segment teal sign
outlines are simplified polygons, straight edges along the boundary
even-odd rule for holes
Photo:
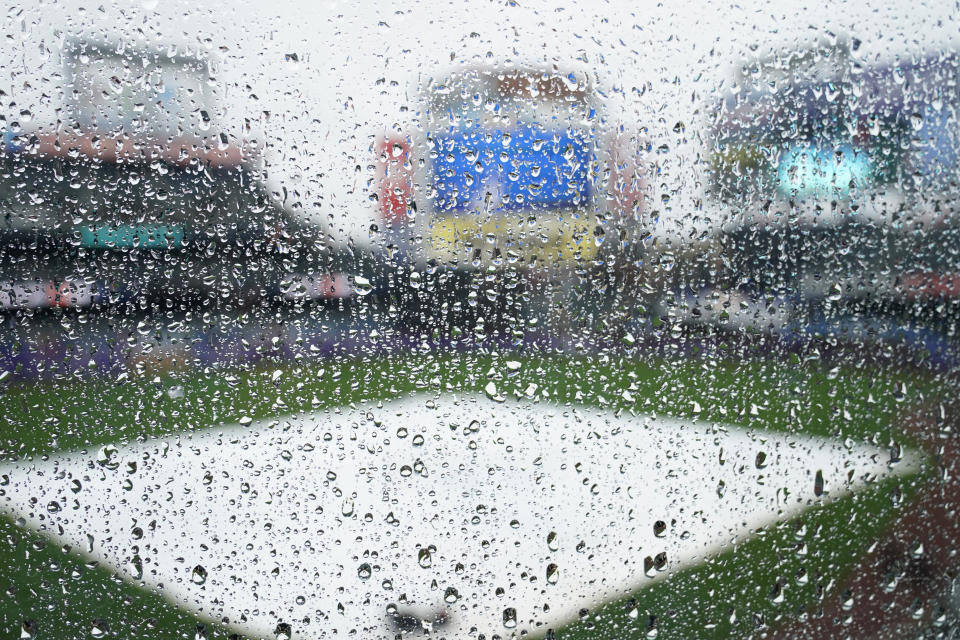
[[[836,149],[824,149],[811,145],[798,145],[787,152],[781,160],[778,169],[778,185],[781,192],[788,197],[807,198],[849,197],[852,189],[865,189],[876,182],[876,174],[865,152],[855,150],[847,144]]]
[[[184,231],[182,225],[145,224],[147,225],[120,225],[113,227],[107,225],[92,228],[88,226],[81,226],[77,228],[80,234],[80,242],[82,247],[111,249],[127,248],[177,249],[183,247]]]

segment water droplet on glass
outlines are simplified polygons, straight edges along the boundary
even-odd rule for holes
[[[487,383],[484,389],[485,392],[488,397],[496,402],[505,402],[505,397],[499,394],[496,383],[493,380]]]
[[[354,277],[354,289],[358,296],[366,296],[372,292],[373,288],[370,282],[367,278],[358,275]]]
[[[769,596],[771,601],[778,604],[783,602],[785,597],[784,595],[783,588],[780,582],[775,582],[771,589]]]
[[[558,568],[557,564],[552,563],[547,566],[546,573],[546,579],[549,584],[557,584],[559,576]]]
[[[547,545],[550,551],[557,551],[559,548],[559,543],[558,536],[556,532],[550,532],[547,536]]]
[[[20,640],[33,640],[37,634],[37,623],[32,620],[24,620],[21,625]]]
[[[142,579],[143,575],[143,564],[142,560],[138,555],[134,555],[131,559],[129,563],[128,568],[132,577],[136,580]]]
[[[291,640],[292,634],[292,629],[290,624],[286,623],[279,623],[275,628],[274,632],[275,640]]]
[[[423,568],[429,568],[432,564],[432,553],[430,548],[421,548],[418,552],[418,564]]]
[[[109,633],[109,625],[105,620],[101,619],[95,619],[92,624],[91,631],[91,635],[95,638],[102,638]]]
[[[207,572],[204,567],[200,565],[196,565],[192,571],[191,576],[191,581],[196,584],[201,585],[205,583],[207,579]]]
[[[755,461],[755,465],[757,469],[764,469],[766,466],[766,457],[767,459],[766,453],[761,451],[757,453]]]
[[[111,445],[106,445],[99,449],[96,459],[97,464],[111,470],[119,468],[119,463],[115,459],[118,453],[117,448]]]

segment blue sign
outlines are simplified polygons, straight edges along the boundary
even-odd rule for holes
[[[960,157],[957,149],[958,137],[957,127],[951,112],[945,108],[938,112],[929,107],[919,130],[915,132],[916,148],[912,155],[912,160],[915,178],[925,186],[931,186],[935,184],[947,184],[955,179]]]
[[[24,146],[18,142],[17,136],[11,131],[5,130],[3,133],[3,148],[6,153],[16,153],[24,151]]]
[[[560,208],[586,205],[590,196],[589,166],[592,156],[591,140],[588,134],[576,131],[554,131],[523,125],[510,131],[475,128],[433,137],[433,147],[436,153],[433,173],[434,205],[437,212],[482,212],[531,208]]]

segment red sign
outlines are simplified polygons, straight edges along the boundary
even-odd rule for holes
[[[383,220],[393,226],[401,226],[409,221],[408,210],[411,204],[413,196],[412,166],[410,156],[410,142],[398,135],[382,139],[378,146],[378,194],[379,210]]]

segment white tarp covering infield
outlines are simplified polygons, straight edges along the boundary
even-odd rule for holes
[[[579,609],[622,596],[653,580],[644,573],[644,560],[665,552],[667,571],[702,561],[759,527],[792,516],[815,502],[815,476],[820,470],[834,497],[879,479],[915,469],[919,458],[910,452],[893,468],[885,449],[666,417],[638,416],[524,401],[498,404],[485,397],[449,395],[435,400],[422,396],[241,426],[230,426],[122,446],[107,461],[102,452],[71,453],[0,467],[8,482],[0,494],[0,509],[108,566],[131,581],[156,589],[186,609],[250,635],[271,636],[282,621],[300,638],[356,629],[366,637],[392,637],[400,631],[394,611],[426,621],[442,620],[446,637],[472,637],[554,627],[575,617]]]

